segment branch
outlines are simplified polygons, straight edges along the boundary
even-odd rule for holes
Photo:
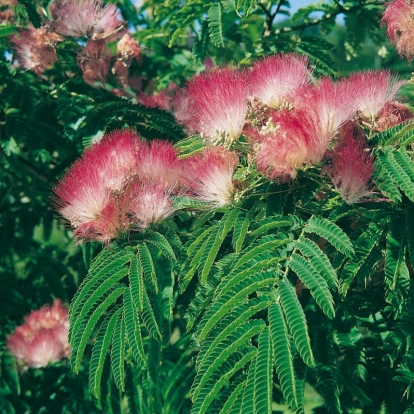
[[[331,20],[341,13],[347,13],[362,9],[367,6],[377,5],[381,5],[385,4],[381,1],[373,1],[364,4],[360,4],[347,8],[343,7],[342,5],[337,3],[337,9],[331,12],[326,14],[320,18],[307,21],[303,23],[297,25],[280,28],[275,30],[275,36],[280,34],[285,33],[292,31],[302,30],[312,26],[315,26],[325,21]]]

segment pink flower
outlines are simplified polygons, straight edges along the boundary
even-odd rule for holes
[[[373,121],[380,110],[389,102],[393,101],[398,90],[404,82],[400,81],[387,70],[381,71],[373,71],[354,73],[349,78],[349,82],[356,100],[357,108],[362,119],[373,123]]]
[[[56,299],[52,306],[45,306],[38,310],[32,311],[25,319],[24,324],[16,328],[14,332],[10,334],[7,340],[7,347],[14,356],[22,362],[23,366],[31,368],[43,367],[58,361],[63,358],[70,356],[70,349],[68,341],[68,331],[69,327],[68,318],[68,310],[62,307],[60,299]]]
[[[254,64],[251,71],[248,76],[248,80],[252,96],[258,99],[265,105],[275,108],[282,106],[289,103],[294,95],[300,87],[310,82],[312,73],[308,68],[308,58],[293,53],[284,55],[274,55],[258,61]]]
[[[233,179],[233,175],[238,162],[238,157],[236,153],[228,151],[223,147],[211,147],[204,150],[203,152],[184,159],[184,175],[183,179],[191,197],[208,204],[212,208],[217,208],[232,203],[234,197],[235,189]]]
[[[70,222],[75,229],[75,236],[80,240],[98,240],[106,242],[128,230],[129,222],[126,217],[126,208],[124,200],[125,186],[136,176],[136,152],[140,144],[137,135],[131,131],[125,130],[111,133],[85,151],[82,157],[74,164],[54,190],[56,196],[53,201],[59,213]]]
[[[382,24],[387,26],[387,33],[391,41],[395,43],[398,51],[401,56],[406,56],[408,60],[412,60],[414,56],[414,29],[412,17],[414,13],[414,2],[407,0],[395,0],[389,2],[383,14],[381,22]]]
[[[297,169],[300,169],[303,165],[309,161],[309,151],[314,145],[313,139],[316,134],[312,120],[305,111],[299,110],[285,110],[281,111],[273,111],[266,124],[259,130],[252,129],[247,132],[252,144],[255,155],[257,170],[272,180],[278,179],[295,178]]]
[[[141,143],[140,147],[136,154],[136,170],[138,179],[142,182],[146,182],[150,183],[155,182],[164,182],[165,188],[172,189],[178,188],[182,170],[182,165],[177,156],[177,152],[170,142],[159,140],[154,140],[148,143]]]
[[[21,29],[18,35],[12,36],[11,40],[17,52],[18,57],[18,61],[26,70],[31,70],[39,76],[40,76],[47,70],[51,69],[57,60],[55,45],[61,38],[57,34],[48,32],[46,28],[43,27],[38,29],[32,27],[28,29]]]
[[[176,210],[172,203],[171,196],[174,194],[167,184],[161,180],[157,181],[146,181],[134,183],[131,189],[131,201],[129,209],[133,214],[135,228],[142,229],[148,228],[150,224],[159,222],[174,214]]]
[[[364,134],[357,124],[349,123],[342,128],[340,140],[336,147],[327,154],[327,158],[331,162],[324,168],[324,172],[331,178],[336,190],[340,193],[343,200],[348,204],[358,203],[364,201],[364,198],[374,193],[369,187],[369,181],[374,171],[374,160],[372,155],[370,154]]]
[[[52,6],[52,15],[54,19],[54,24],[56,32],[64,36],[70,36],[78,38],[85,37],[94,40],[101,39],[106,40],[118,37],[122,24],[118,17],[116,6],[110,3],[104,4],[102,0],[57,0]]]
[[[245,78],[241,73],[236,70],[228,68],[222,68],[209,72],[203,73],[192,78],[187,85],[187,92],[189,99],[189,110],[190,120],[186,122],[187,127],[198,132],[210,143],[216,145],[224,145],[229,146],[241,136],[244,124],[247,110],[247,87]]]

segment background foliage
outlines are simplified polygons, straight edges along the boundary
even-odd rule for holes
[[[184,212],[148,234],[132,237],[127,246],[120,243],[107,250],[95,242],[74,248],[71,231],[55,217],[50,207],[50,191],[67,168],[98,135],[122,127],[137,129],[146,139],[161,138],[177,142],[186,135],[169,112],[138,105],[134,93],[122,98],[115,94],[116,82],[110,77],[105,87],[96,89],[84,83],[76,61],[76,45],[66,40],[58,46],[59,62],[41,78],[14,65],[9,35],[28,25],[39,26],[49,1],[22,0],[12,6],[16,19],[0,25],[0,136],[1,140],[0,187],[0,338],[1,344],[28,312],[58,298],[71,303],[72,358],[49,367],[20,372],[4,346],[1,352],[0,411],[6,413],[79,412],[134,413],[265,413],[288,407],[303,412],[305,382],[322,397],[314,413],[414,413],[413,379],[414,374],[412,269],[414,265],[414,170],[411,158],[412,128],[396,128],[376,136],[377,185],[392,202],[347,206],[333,194],[318,204],[313,197],[324,185],[316,174],[300,174],[292,184],[265,184],[260,192],[269,197],[252,196],[233,208],[194,216]],[[130,69],[143,77],[143,89],[148,93],[161,91],[173,82],[181,85],[207,63],[247,65],[263,55],[294,51],[308,55],[316,73],[338,77],[359,69],[390,68],[408,80],[411,69],[389,46],[379,22],[384,2],[371,0],[325,1],[306,6],[291,14],[289,1],[144,1],[140,5],[124,0],[115,3],[144,51],[143,63]],[[294,286],[298,276],[308,286],[298,296]],[[409,85],[404,93],[411,98]]]

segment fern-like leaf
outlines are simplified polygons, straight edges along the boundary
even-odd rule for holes
[[[123,317],[125,325],[126,331],[126,336],[134,358],[137,363],[138,364],[144,367],[147,365],[147,360],[146,355],[144,349],[143,340],[141,335],[140,324],[139,318],[136,310],[133,304],[132,294],[130,289],[127,289],[124,295],[123,302]]]
[[[316,216],[312,216],[304,228],[304,233],[314,233],[327,240],[331,244],[338,250],[342,253],[349,257],[353,257],[354,251],[351,241],[348,236],[339,226],[332,222],[322,217]]]
[[[194,403],[191,414],[203,414],[207,412],[214,399],[223,387],[236,372],[240,370],[257,356],[257,350],[255,347],[247,346],[242,351],[237,353],[232,360],[223,366],[218,376],[214,380],[209,382],[208,386],[201,391],[198,399]]]
[[[106,310],[120,297],[124,294],[125,286],[117,284],[108,292],[110,292],[94,311],[88,319],[86,323],[82,324],[76,332],[74,339],[71,342],[72,351],[71,360],[72,367],[75,373],[79,372],[81,361],[88,341],[91,334],[97,323]]]
[[[315,300],[324,313],[331,319],[335,316],[335,310],[333,298],[326,281],[320,273],[316,270],[311,262],[295,253],[293,253],[287,265],[297,274],[300,279],[310,291]]]
[[[276,281],[276,277],[274,272],[260,272],[248,278],[238,285],[236,290],[220,296],[220,299],[216,300],[205,314],[199,325],[198,335],[198,339],[200,342],[204,340],[208,334],[222,317],[231,309],[242,301],[250,294],[264,287],[274,285]]]
[[[108,314],[101,326],[98,332],[93,350],[92,351],[91,359],[89,369],[89,387],[93,395],[98,399],[100,399],[102,375],[107,352],[111,343],[113,334],[119,315],[122,311],[122,309],[118,309],[117,311],[113,311]]]
[[[210,38],[214,45],[218,47],[224,46],[223,33],[222,24],[222,20],[221,3],[216,4],[211,6],[208,11],[208,16],[209,30]]]
[[[260,320],[251,320],[234,330],[229,337],[215,347],[208,355],[199,362],[197,360],[197,374],[192,386],[192,396],[193,400],[197,399],[201,391],[209,379],[229,357],[231,354],[235,353],[238,349],[246,344],[252,337],[257,335],[264,329],[265,325],[264,321]]]
[[[137,252],[138,252],[143,271],[144,280],[151,291],[158,293],[158,284],[156,272],[153,259],[146,243],[142,241],[137,247]]]
[[[234,225],[239,213],[238,209],[233,209],[225,213],[225,214],[220,222],[217,233],[212,233],[205,247],[205,252],[202,256],[202,266],[200,276],[200,282],[202,285],[205,283],[219,250],[225,239],[227,235]],[[211,236],[214,234],[214,238]]]
[[[281,308],[278,303],[273,303],[269,308],[269,327],[273,346],[274,358],[274,363],[281,388],[282,393],[285,399],[292,409],[296,410],[298,406],[296,388],[296,382],[289,336],[284,316]]]
[[[143,271],[141,263],[141,259],[138,252],[137,255],[133,256],[130,261],[129,280],[130,290],[133,298],[133,302],[137,310],[142,311],[144,306],[144,302],[143,298],[144,294],[144,290]]]
[[[156,246],[166,259],[172,262],[176,261],[176,256],[174,251],[171,245],[167,239],[161,233],[155,232],[151,232],[146,238],[145,240],[149,243],[150,243]]]
[[[292,335],[299,353],[304,362],[309,366],[314,366],[314,359],[310,343],[310,341],[306,319],[304,312],[293,287],[289,281],[285,279],[283,279],[278,282],[278,288],[280,296],[280,302],[287,321],[288,328]]]
[[[125,392],[125,366],[124,368],[125,360],[125,325],[122,313],[119,312],[115,330],[114,330],[112,343],[111,354],[111,368],[115,383],[118,389]]]
[[[338,279],[336,273],[329,260],[327,256],[319,247],[316,243],[309,239],[302,237],[295,243],[295,247],[299,249],[302,254],[307,257],[315,268],[323,277],[327,282],[331,289],[338,290]]]
[[[254,394],[255,412],[258,414],[272,414],[272,397],[273,375],[273,349],[268,327],[260,333],[258,340],[258,354],[255,365],[255,390]]]

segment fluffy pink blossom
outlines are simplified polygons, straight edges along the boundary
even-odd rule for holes
[[[356,103],[353,95],[354,92],[350,87],[348,80],[335,82],[328,78],[323,78],[315,87],[311,86],[304,87],[296,99],[296,106],[306,112],[312,120],[313,127],[311,130],[314,135],[312,142],[308,149],[308,153],[309,161],[316,164],[321,161],[332,139],[335,135],[339,127],[352,118],[356,111]]]
[[[373,123],[373,121],[380,110],[389,102],[393,101],[398,90],[404,82],[400,81],[387,70],[383,70],[381,71],[371,71],[355,73],[349,77],[349,83],[355,97],[358,111],[362,119]]]
[[[75,236],[80,240],[98,240],[106,242],[128,229],[129,223],[126,216],[126,208],[123,198],[125,187],[136,174],[136,151],[140,144],[137,135],[131,131],[125,130],[111,133],[85,151],[83,155],[70,169],[54,190],[56,195],[54,202],[59,213],[70,222],[75,229]]]
[[[184,170],[185,175],[183,179],[191,197],[208,204],[212,208],[220,207],[232,203],[234,197],[235,189],[233,179],[233,175],[238,162],[238,157],[236,153],[228,151],[222,146],[206,148],[203,152],[185,159],[184,161],[185,165]]]
[[[170,110],[170,104],[171,98],[165,91],[161,91],[154,94],[148,94],[142,93],[138,94],[137,99],[140,104],[149,108],[157,108],[165,110]]]
[[[183,124],[187,124],[191,123],[191,117],[189,108],[190,104],[190,99],[184,90],[180,89],[176,91],[176,92],[171,101],[172,110],[175,118],[178,123]]]
[[[157,181],[142,181],[133,184],[131,190],[131,201],[129,209],[133,213],[134,221],[134,226],[139,229],[143,229],[148,228],[150,224],[159,222],[174,214],[176,209],[172,203],[172,198],[173,192],[165,182],[161,179]]]
[[[398,51],[401,56],[406,56],[408,60],[412,60],[414,56],[414,26],[413,24],[414,4],[411,0],[393,0],[386,4],[386,8],[383,14],[381,22],[382,24],[387,26],[387,33],[391,41],[395,43]]]
[[[308,84],[313,73],[308,68],[308,58],[297,54],[293,54],[277,55],[271,56],[258,61],[254,64],[248,76],[248,81],[252,96],[268,106],[276,108],[288,104],[301,86]]]
[[[34,368],[43,367],[55,362],[70,355],[70,349],[68,341],[68,331],[69,327],[68,318],[68,310],[62,307],[61,301],[57,298],[51,306],[45,306],[38,310],[32,311],[25,319],[24,324],[16,328],[14,332],[10,334],[7,340],[7,346],[10,351],[25,367]]]
[[[370,179],[374,171],[374,161],[373,157],[370,153],[365,137],[358,125],[349,123],[342,128],[340,140],[334,149],[328,152],[327,158],[331,163],[325,167],[324,171],[331,179],[336,189],[347,204],[352,204],[364,201],[364,198],[372,194],[369,184]]]
[[[148,143],[142,143],[139,148],[136,154],[136,170],[138,179],[142,182],[163,182],[165,187],[171,190],[178,188],[182,171],[182,165],[177,156],[177,152],[170,142],[159,140],[154,140]]]
[[[46,28],[42,27],[38,29],[32,27],[28,29],[21,29],[18,35],[14,35],[11,39],[15,49],[16,49],[18,61],[25,69],[30,70],[40,76],[47,70],[51,69],[57,60],[55,45],[61,38],[55,33],[48,32]]]
[[[51,7],[52,15],[54,20],[53,24],[55,28],[56,32],[64,36],[71,36],[77,38],[81,38],[86,37],[93,40],[101,39],[108,40],[112,40],[120,35],[120,31],[122,24],[118,17],[116,6],[110,3],[105,3],[101,0],[57,0]]]
[[[309,152],[314,146],[314,137],[316,133],[311,119],[305,111],[299,110],[283,110],[281,111],[273,111],[265,124],[260,130],[252,129],[248,131],[248,135],[252,144],[257,168],[260,172],[272,180],[278,179],[295,178],[298,169],[308,162],[310,157]]]
[[[186,123],[186,126],[198,132],[205,138],[207,142],[217,145],[224,145],[229,146],[241,136],[245,121],[247,109],[247,99],[248,93],[246,80],[243,74],[236,70],[228,68],[222,68],[195,76],[188,83],[187,88],[187,92],[189,99],[189,119]]]

